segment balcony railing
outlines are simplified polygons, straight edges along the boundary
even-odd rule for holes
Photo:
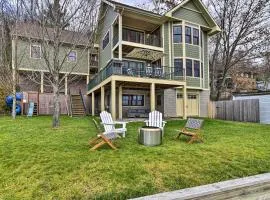
[[[150,66],[145,66],[143,65],[139,67],[132,67],[126,66],[125,67],[124,62],[113,60],[104,68],[89,82],[88,86],[88,90],[90,90],[100,83],[105,80],[109,77],[113,75],[119,75],[133,77],[151,78],[169,80],[175,80],[184,81],[185,79],[186,78],[182,75],[185,74],[183,70],[177,70],[174,68],[167,67],[163,66],[154,65]]]

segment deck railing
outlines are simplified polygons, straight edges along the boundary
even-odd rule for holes
[[[88,87],[88,91],[90,90],[100,83],[105,80],[109,77],[113,75],[117,75],[133,77],[150,78],[160,79],[167,80],[174,80],[185,81],[184,72],[183,70],[178,70],[172,67],[168,67],[156,65],[146,66],[142,65],[141,67],[133,67],[125,66],[123,61],[112,60],[108,65],[95,75],[95,77],[89,82]]]

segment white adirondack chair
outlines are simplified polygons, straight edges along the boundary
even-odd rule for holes
[[[148,126],[159,127],[162,131],[162,135],[164,135],[164,129],[166,122],[162,120],[162,113],[161,113],[158,111],[153,111],[149,113],[149,120],[146,120],[145,122],[147,127]]]
[[[104,111],[100,113],[100,117],[103,125],[104,127],[105,133],[103,134],[112,133],[121,134],[123,138],[124,137],[125,137],[127,129],[126,130],[126,126],[127,122],[125,122],[113,121],[111,114],[105,111]],[[122,126],[122,128],[115,128],[116,123],[117,124],[121,124]]]

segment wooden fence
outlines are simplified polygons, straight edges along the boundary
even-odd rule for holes
[[[248,100],[244,100],[224,101],[210,102],[208,108],[209,106],[209,117],[212,118],[226,120],[234,121],[249,122],[260,122],[260,117],[259,100],[257,99],[246,99]]]

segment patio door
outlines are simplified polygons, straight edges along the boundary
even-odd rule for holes
[[[187,116],[199,116],[199,96],[198,94],[188,93],[187,96]],[[176,107],[177,115],[178,116],[183,116],[183,94],[181,93],[177,93]]]

